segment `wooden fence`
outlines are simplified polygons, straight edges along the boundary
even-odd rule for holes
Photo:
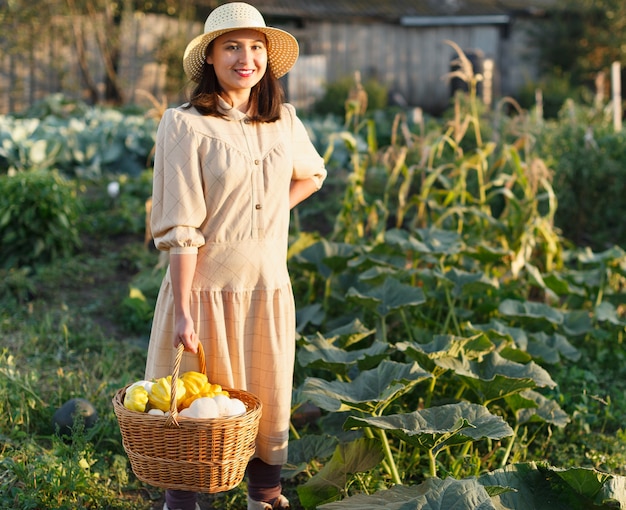
[[[451,93],[450,84],[442,78],[449,72],[455,53],[443,40],[452,40],[465,50],[475,50],[493,63],[492,95],[510,94],[534,76],[533,68],[527,62],[524,28],[510,30],[505,39],[497,26],[406,27],[382,23],[359,24],[325,22],[307,24],[305,28],[293,30],[303,49],[301,58],[287,78],[288,98],[299,108],[307,109],[323,92],[325,83],[334,81],[360,71],[364,79],[374,78],[382,82],[411,106],[420,106],[428,110],[441,110],[447,106]],[[8,39],[0,39],[0,113],[20,111],[47,95],[60,92],[71,98],[102,101],[105,95],[105,72],[102,57],[95,38],[95,20],[58,17],[46,26],[33,31],[32,47],[18,52],[2,46]],[[202,31],[202,22],[184,22],[164,16],[139,13],[132,13],[123,19],[122,24],[118,74],[125,102],[131,104],[144,102],[146,92],[160,99],[167,93],[167,103],[174,104],[184,100],[184,91],[179,81],[177,86],[167,82],[167,65],[180,67],[180,58],[186,42]],[[80,59],[74,42],[76,33],[82,34],[85,46],[85,66],[96,85],[97,99],[89,96],[85,73],[81,73]],[[175,57],[157,59],[166,47]]]
[[[61,93],[69,98],[100,102],[104,101],[106,76],[102,56],[95,37],[94,22],[86,18],[77,21],[66,17],[56,17],[49,25],[37,31],[36,42],[29,48],[16,51],[3,47],[0,39],[0,114],[21,111],[41,99],[53,93]],[[169,65],[180,66],[176,71],[182,76],[181,56],[187,41],[202,32],[203,24],[198,22],[184,22],[164,16],[136,13],[122,21],[122,38],[117,71],[125,104],[145,103],[147,93],[160,101],[165,94],[167,103],[174,104],[184,101],[185,93],[182,80],[173,85],[167,83],[167,63],[156,60],[160,49],[168,46],[174,56]],[[288,96],[298,107],[308,108],[323,91],[326,74],[326,58],[320,55],[302,55],[286,81]],[[88,74],[95,83],[98,98],[91,97],[85,76],[81,70],[80,57],[75,44],[74,29],[83,35]],[[79,27],[72,26],[77,22]]]
[[[84,18],[78,20],[67,17],[58,17],[37,32],[36,45],[19,51],[3,49],[0,41],[0,113],[19,111],[31,105],[36,101],[52,93],[61,93],[70,98],[102,102],[105,97],[106,75],[102,56],[96,40],[94,24],[100,22]],[[183,22],[164,16],[136,13],[122,20],[120,51],[117,72],[125,104],[131,104],[141,101],[142,91],[160,98],[166,91],[166,64],[157,62],[157,50],[172,41],[185,41],[202,31],[202,23]],[[85,51],[85,67],[94,83],[98,98],[91,97],[85,72],[81,71],[80,52],[76,51],[75,36],[76,31],[82,35]]]

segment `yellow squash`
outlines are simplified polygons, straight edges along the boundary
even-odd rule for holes
[[[152,407],[165,411],[163,412],[170,410],[171,392],[171,374],[169,376],[157,379],[151,389],[149,396],[149,402]],[[185,383],[178,377],[176,388],[176,403],[178,408],[185,398],[186,392]]]
[[[184,372],[180,377],[184,384],[186,389],[186,396],[194,395],[200,392],[203,388],[208,382],[208,379],[206,375],[199,372],[193,371]]]
[[[212,384],[208,382],[196,393],[192,394],[188,394],[179,407],[179,410],[181,410],[189,407],[192,402],[200,398],[210,397],[214,397],[217,395],[221,395],[228,396],[228,392],[222,389],[221,385],[217,384]]]
[[[149,399],[147,390],[143,386],[139,385],[134,385],[129,388],[126,392],[123,403],[126,408],[130,410],[140,412],[144,412],[146,408]]]

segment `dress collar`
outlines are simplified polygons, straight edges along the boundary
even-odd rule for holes
[[[222,113],[230,120],[236,121],[240,121],[244,120],[249,117],[244,113],[237,109],[233,107],[228,103],[220,96],[218,98],[218,107],[221,113]]]

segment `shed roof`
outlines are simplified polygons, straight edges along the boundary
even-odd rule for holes
[[[554,0],[394,0],[250,0],[266,16],[295,17],[310,19],[351,19],[376,18],[391,22],[401,22],[404,18],[421,17],[427,18],[446,17],[475,17],[504,16],[515,14],[533,15],[554,4]]]

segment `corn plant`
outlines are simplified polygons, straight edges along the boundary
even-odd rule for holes
[[[370,118],[355,126],[355,133],[344,132],[336,135],[352,153],[350,160],[351,170],[347,183],[342,210],[338,216],[333,235],[334,240],[358,244],[363,239],[381,240],[392,217],[396,219],[396,228],[406,224],[409,229],[431,226],[457,232],[465,239],[481,239],[493,250],[501,250],[508,270],[515,279],[526,264],[537,264],[548,270],[558,266],[563,260],[559,248],[562,240],[553,225],[557,203],[551,184],[551,173],[544,161],[533,153],[529,133],[523,132],[514,140],[500,145],[493,141],[484,141],[481,129],[484,123],[479,113],[476,85],[481,76],[474,75],[471,64],[455,44],[449,43],[459,52],[460,70],[454,72],[469,84],[469,98],[456,94],[454,101],[454,114],[440,136],[424,135],[420,137],[409,132],[405,119],[400,114],[394,123],[392,137],[395,145],[379,150],[376,144],[375,125]],[[381,193],[366,193],[368,177],[385,184]],[[331,158],[334,144],[330,144],[325,158]],[[361,130],[367,131],[362,138],[357,136]],[[397,145],[403,138],[405,145]]]

